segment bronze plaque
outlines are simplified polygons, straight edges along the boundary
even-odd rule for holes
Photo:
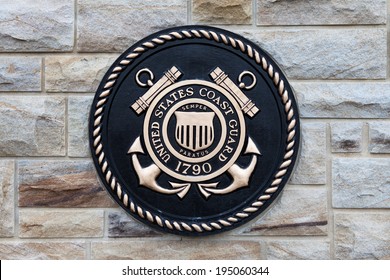
[[[268,54],[252,42],[232,32],[207,26],[185,26],[160,31],[138,42],[121,55],[107,72],[98,89],[92,105],[89,128],[92,156],[99,176],[110,194],[122,208],[137,219],[153,227],[171,233],[186,235],[201,235],[217,233],[237,227],[254,218],[267,208],[282,190],[290,175],[296,160],[300,138],[298,110],[292,90],[280,68]]]

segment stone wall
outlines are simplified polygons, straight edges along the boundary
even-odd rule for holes
[[[390,28],[389,8],[390,0],[350,0],[344,1],[280,0],[92,0],[0,0],[0,259],[285,259],[390,259],[390,89],[388,36]],[[279,62],[295,89],[302,120],[302,147],[298,165],[282,196],[268,212],[254,222],[236,230],[215,236],[200,238],[185,238],[156,232],[128,217],[110,198],[97,179],[88,148],[87,118],[94,93],[105,72],[118,55],[138,40],[151,33],[167,27],[198,23],[218,26],[241,34],[259,44]]]

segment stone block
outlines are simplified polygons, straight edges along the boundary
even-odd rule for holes
[[[192,8],[192,20],[198,23],[219,24],[251,24],[252,20],[252,1],[244,0],[221,0],[217,1],[211,0],[194,0]]]
[[[221,241],[217,240],[211,241],[194,240],[182,241],[167,241],[147,240],[149,241],[97,242],[92,242],[91,248],[92,252],[92,259],[124,259],[143,260],[154,259],[177,260],[229,260],[237,259],[250,260],[260,259],[260,243],[252,241]]]
[[[73,49],[74,35],[74,0],[53,0],[49,1],[43,0],[19,0],[17,1],[2,1],[1,5],[0,22],[0,52],[29,52],[52,51],[70,51]]]
[[[1,160],[0,163],[0,217],[0,237],[12,237],[14,234],[14,171],[14,161],[10,160]]]
[[[359,29],[344,28],[342,29],[302,29],[280,30],[256,30],[252,31],[244,30],[239,33],[252,40],[273,56],[283,69],[287,76],[291,79],[385,79],[387,66],[387,38],[386,29],[381,28]]]
[[[297,96],[301,117],[306,118],[390,118],[390,83],[365,83],[361,82],[353,83],[342,83],[326,82],[302,83],[298,82],[293,84]]]
[[[291,184],[326,184],[326,128],[324,123],[301,123],[301,143],[300,152],[298,158],[298,162],[292,175],[290,181]]]
[[[327,193],[325,189],[321,188],[290,189],[286,187],[281,196],[273,206],[261,217],[251,225],[242,227],[232,234],[247,235],[290,235],[294,236],[301,235],[327,235],[327,229],[328,220],[327,209]]]
[[[7,57],[0,57],[0,91],[22,91],[26,92],[37,91],[41,91],[41,59],[36,57],[24,57],[22,56],[18,57],[12,56]]]
[[[108,237],[135,237],[158,236],[162,235],[162,233],[150,227],[145,225],[138,221],[132,218],[126,213],[122,211],[111,211],[108,216]]]
[[[61,97],[37,96],[2,96],[0,104],[0,156],[65,156],[65,98]]]
[[[92,56],[79,57],[69,56],[54,56],[46,58],[45,70],[46,76],[46,88],[48,92],[96,92],[97,89],[104,75],[115,59],[115,57],[109,56],[92,57]]]
[[[15,241],[17,242],[0,242],[0,259],[5,260],[81,260],[86,258],[86,244],[83,242],[54,242],[50,241],[40,242],[30,242],[32,241],[21,242]]]
[[[267,259],[270,260],[326,260],[330,259],[330,245],[329,241],[315,240],[280,240],[275,241],[266,241],[267,251]]]
[[[333,188],[333,207],[340,208],[390,208],[390,158],[340,158],[333,160],[332,168]]]
[[[19,234],[21,238],[56,238],[79,237],[102,237],[103,235],[104,212],[101,210],[70,210],[66,211],[52,210],[23,210],[25,209],[19,211]]]
[[[348,24],[352,25],[373,24],[386,24],[386,0],[379,0],[373,1],[369,4],[364,0],[342,1],[320,1],[300,0],[296,1],[292,4],[290,0],[257,0],[257,24],[260,25],[344,25]]]
[[[385,259],[390,259],[390,213],[369,213],[362,212],[358,213],[336,213],[334,219],[335,227],[335,255],[336,259],[355,259],[362,260]]]
[[[92,97],[87,97],[81,96],[79,97],[69,97],[68,100],[68,155],[71,157],[89,157],[90,155],[89,143],[88,120],[91,106],[93,99]]]
[[[78,0],[78,22],[77,26],[78,32],[78,43],[77,47],[79,51],[92,52],[123,52],[137,41],[150,34],[166,28],[183,25],[187,23],[187,1],[183,0],[173,0],[169,1],[157,0],[118,0],[114,1],[108,0]]]
[[[332,152],[336,153],[357,152],[362,152],[362,137],[363,123],[347,122],[340,123],[331,123],[331,146]]]
[[[57,161],[47,160],[24,160],[19,162],[18,168],[19,172],[19,207],[56,207],[60,208],[79,207],[112,207],[116,205],[103,188],[97,178],[96,172],[92,162],[88,161],[65,161],[61,160]]]
[[[374,154],[379,153],[390,153],[390,122],[384,122],[377,121],[379,122],[370,122],[369,125],[369,152]]]

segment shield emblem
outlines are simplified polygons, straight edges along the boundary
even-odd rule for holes
[[[178,144],[182,147],[190,150],[194,152],[202,150],[207,148],[211,146],[213,142],[214,138],[214,132],[213,121],[215,114],[214,112],[191,112],[175,111],[176,121],[176,126],[175,137]]]

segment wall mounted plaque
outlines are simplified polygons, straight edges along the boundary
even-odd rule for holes
[[[268,54],[252,42],[232,32],[207,26],[184,26],[158,32],[138,42],[119,57],[105,75],[98,89],[92,105],[89,128],[92,156],[99,175],[108,191],[120,206],[137,219],[151,226],[170,233],[186,235],[201,235],[217,233],[235,228],[254,218],[267,208],[282,190],[290,175],[297,157],[300,136],[298,111],[292,90],[280,68]]]

